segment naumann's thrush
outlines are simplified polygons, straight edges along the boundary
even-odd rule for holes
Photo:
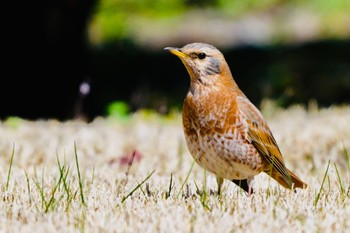
[[[185,138],[189,150],[195,161],[203,168],[216,175],[219,195],[224,179],[231,180],[249,194],[253,192],[252,183],[254,176],[264,171],[284,187],[289,189],[304,188],[308,186],[285,166],[282,154],[268,126],[261,113],[249,100],[239,88],[233,78],[228,65],[223,55],[218,49],[211,45],[203,43],[190,43],[181,48],[168,47],[164,48],[181,59],[190,76],[190,86],[183,104],[182,119]]]

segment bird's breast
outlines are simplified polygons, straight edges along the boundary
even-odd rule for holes
[[[242,179],[256,173],[261,170],[262,161],[259,155],[253,146],[246,141],[247,133],[247,125],[243,117],[239,112],[232,97],[233,96],[220,99],[209,95],[200,101],[195,96],[188,94],[185,100],[183,110],[183,124],[186,141],[190,152],[198,164],[208,170],[214,173],[228,179]]]

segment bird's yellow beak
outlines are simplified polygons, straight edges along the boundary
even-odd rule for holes
[[[179,48],[171,47],[168,47],[164,48],[164,50],[168,50],[169,51],[173,54],[179,57],[179,58],[183,58],[188,57],[187,54],[186,54],[182,52],[181,51]]]

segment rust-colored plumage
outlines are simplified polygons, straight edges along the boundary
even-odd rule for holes
[[[195,161],[202,167],[216,175],[219,193],[224,179],[230,180],[241,187],[250,195],[252,191],[252,182],[255,175],[264,172],[268,174],[284,187],[289,189],[300,188],[306,188],[306,184],[299,179],[296,175],[286,168],[283,157],[273,136],[267,124],[259,110],[252,104],[235,83],[228,65],[222,53],[212,45],[201,43],[193,43],[180,48],[167,47],[166,50],[179,57],[185,66],[190,76],[190,86],[183,105],[183,128],[188,148]]]

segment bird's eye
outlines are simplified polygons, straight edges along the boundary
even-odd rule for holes
[[[199,53],[198,56],[199,60],[200,58],[201,60],[206,58],[206,54],[204,53]]]

